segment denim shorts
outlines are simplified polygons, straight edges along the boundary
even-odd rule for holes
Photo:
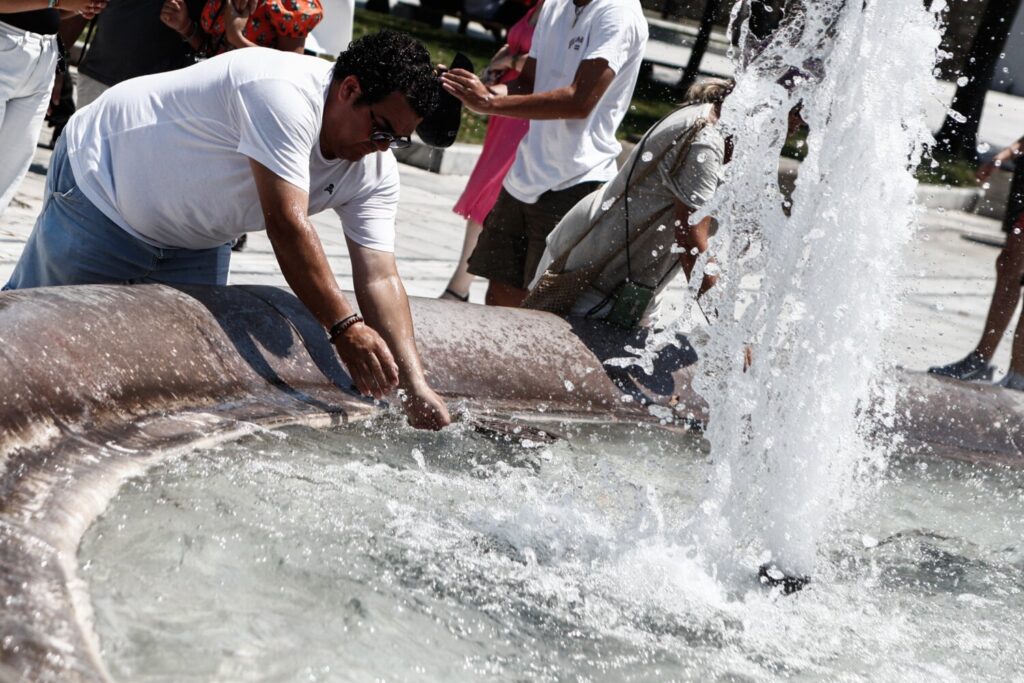
[[[157,247],[136,238],[107,217],[82,193],[75,180],[62,136],[55,147],[47,176],[43,207],[19,260],[4,290],[64,285],[158,283],[173,285],[223,285],[227,283],[231,252],[229,244],[202,250]]]

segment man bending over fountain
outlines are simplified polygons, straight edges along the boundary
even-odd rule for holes
[[[43,208],[6,289],[98,283],[164,283],[172,285],[224,285],[227,281],[231,241],[247,232],[266,229],[281,270],[296,295],[325,328],[360,392],[380,398],[400,386],[404,391],[404,408],[413,427],[439,429],[451,421],[443,400],[427,385],[416,346],[407,296],[396,269],[393,247],[399,184],[397,165],[388,148],[401,145],[419,124],[438,109],[440,89],[426,48],[405,34],[385,31],[354,41],[333,66],[316,58],[261,48],[234,51],[183,70],[134,79],[117,85],[71,118],[52,156]],[[352,264],[356,295],[366,322],[341,293],[308,215],[333,208],[340,216]]]

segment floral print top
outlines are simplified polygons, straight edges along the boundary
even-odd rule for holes
[[[244,31],[245,38],[263,47],[276,48],[279,35],[295,38],[305,38],[323,18],[323,10],[320,0],[262,0],[249,18]],[[203,31],[209,35],[211,48],[208,52],[212,55],[223,53],[231,49],[231,45],[224,39],[224,20],[222,14],[222,2],[227,0],[207,0],[202,12],[200,21]]]

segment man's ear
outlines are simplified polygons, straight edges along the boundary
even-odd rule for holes
[[[353,75],[348,75],[339,83],[338,90],[338,96],[344,101],[349,104],[353,104],[362,96],[362,91],[357,77]]]

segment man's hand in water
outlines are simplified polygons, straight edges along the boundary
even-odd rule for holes
[[[444,402],[429,386],[424,385],[416,389],[406,390],[401,398],[403,407],[411,426],[418,429],[440,430],[451,423],[451,418]]]
[[[382,399],[399,385],[399,370],[387,345],[381,336],[365,323],[360,322],[353,325],[335,339],[334,344],[338,354],[352,377],[358,391],[364,395]]]

